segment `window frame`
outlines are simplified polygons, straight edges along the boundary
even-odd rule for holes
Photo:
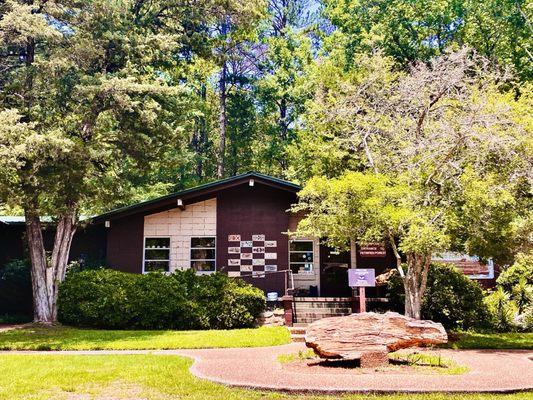
[[[142,269],[142,273],[145,274],[151,272],[158,272],[156,271],[147,271],[145,267],[146,267],[146,262],[154,261],[161,262],[168,262],[168,269],[165,271],[161,271],[164,273],[170,273],[171,255],[171,237],[167,235],[166,236],[162,235],[158,236],[159,235],[151,235],[149,236],[144,236],[143,245],[143,254]],[[154,260],[146,259],[146,249],[151,250],[168,250],[168,260]],[[169,248],[159,248],[155,249],[146,247],[146,243],[147,239],[169,239]]]
[[[217,272],[217,238],[215,234],[215,236],[209,235],[202,235],[200,236],[190,236],[189,245],[189,268],[194,269],[192,265],[193,262],[202,261],[214,261],[214,270],[206,271],[199,271],[195,270],[195,274],[202,275],[212,274]],[[192,250],[214,250],[214,259],[192,259]],[[193,247],[192,244],[193,239],[201,239],[204,238],[214,239],[214,247]]]
[[[309,262],[291,262],[291,254],[300,254],[309,253],[309,251],[305,251],[291,250],[291,243],[299,243],[297,242],[311,243],[311,255],[312,253],[311,270],[309,271],[304,271],[300,272],[300,268],[297,273],[293,272],[293,274],[300,275],[310,275],[315,273],[315,241],[311,239],[296,239],[289,242],[288,252],[289,270],[292,271],[291,265],[294,264],[298,265],[302,265],[309,264]]]

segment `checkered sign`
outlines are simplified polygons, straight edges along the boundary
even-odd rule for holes
[[[255,234],[250,237],[246,238],[236,234],[228,235],[228,275],[232,277],[249,276],[256,278],[265,278],[265,272],[277,272],[277,240],[266,240],[265,234]]]

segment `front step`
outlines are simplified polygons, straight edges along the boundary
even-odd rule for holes
[[[307,324],[298,323],[299,326],[288,327],[289,330],[291,335],[291,340],[294,342],[305,342],[305,336],[306,328]]]
[[[349,315],[353,313],[352,308],[353,300],[350,298],[317,298],[299,297],[294,299],[294,319],[299,323],[311,323],[317,320],[324,318]]]

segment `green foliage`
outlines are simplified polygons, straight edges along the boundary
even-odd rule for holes
[[[0,269],[0,315],[28,316],[32,315],[32,292],[30,266],[28,260],[20,260],[16,259],[9,262]],[[2,318],[5,322],[8,318]]]
[[[511,299],[509,295],[504,291],[502,287],[498,287],[495,291],[488,295],[485,299],[485,303],[487,306],[490,314],[491,324],[494,330],[495,329],[502,332],[511,331],[515,329],[515,317],[517,313],[517,308],[515,303]]]
[[[525,279],[528,285],[533,285],[533,253],[528,254],[519,254],[513,264],[502,271],[497,280],[497,284],[502,286],[506,292],[510,293],[515,286],[519,283],[521,279]]]
[[[169,275],[154,273],[138,275],[102,269],[70,273],[60,288],[59,297],[59,320],[68,324],[80,326],[126,329],[227,329],[253,326],[255,320],[265,307],[265,301],[263,292],[239,280],[233,280],[219,273],[207,276],[197,276],[193,271],[179,272]]]
[[[476,281],[471,280],[462,272],[452,265],[432,263],[429,270],[428,276],[427,289],[424,295],[422,306],[422,318],[442,323],[446,329],[460,329],[465,330],[486,327],[488,322],[488,309],[484,302],[484,294],[482,289]],[[389,297],[391,306],[398,311],[403,311],[404,297],[404,288],[398,273],[395,273],[388,282]]]

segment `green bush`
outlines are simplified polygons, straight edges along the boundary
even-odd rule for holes
[[[503,287],[503,288],[507,293],[511,293],[514,286],[518,285],[521,279],[525,279],[528,285],[533,285],[533,253],[522,253],[517,256],[515,261],[513,264],[502,271],[497,280],[497,284]]]
[[[192,271],[178,272],[168,275],[159,273],[139,274],[131,274],[105,269],[70,272],[60,287],[58,304],[60,321],[70,325],[122,329],[227,329],[253,326],[255,320],[265,307],[264,295],[262,291],[240,280],[231,279],[221,274],[198,276]]]
[[[501,286],[485,298],[485,304],[487,305],[490,315],[492,329],[502,332],[508,332],[516,329],[515,321],[514,320],[517,313],[517,308],[515,303],[504,290]]]
[[[484,296],[483,291],[478,283],[470,279],[463,273],[451,265],[434,263],[430,267],[428,278],[427,287],[422,306],[422,318],[442,323],[446,329],[468,329],[481,327],[486,325],[488,321],[488,310],[483,300]],[[404,297],[404,287],[397,272],[389,281],[388,286],[392,308],[403,313]]]

